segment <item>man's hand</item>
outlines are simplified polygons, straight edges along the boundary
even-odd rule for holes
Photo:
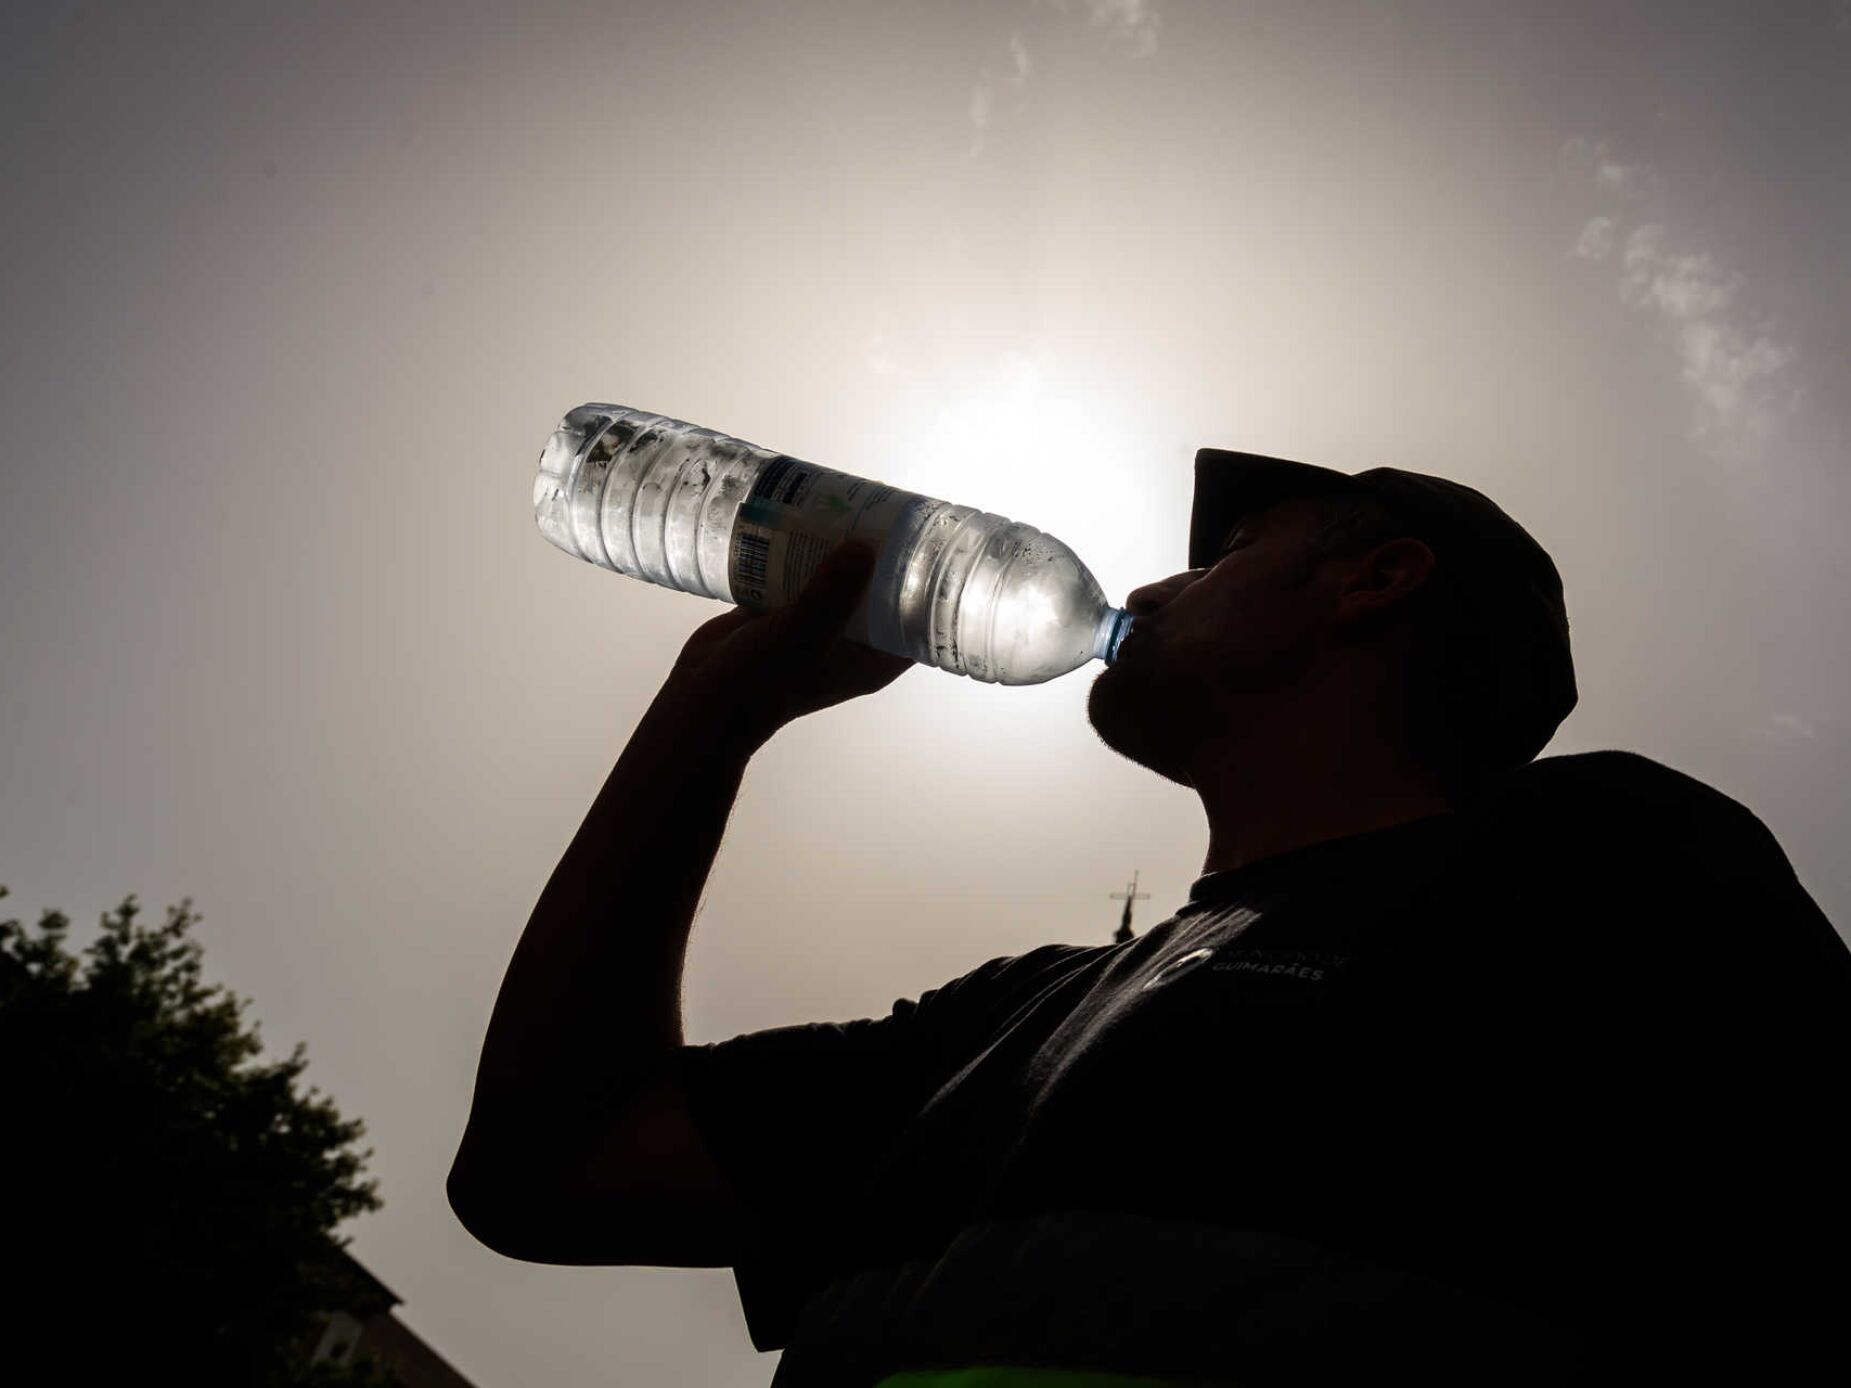
[[[801,716],[886,687],[915,662],[847,640],[840,634],[867,584],[877,556],[872,547],[859,541],[840,546],[823,560],[794,604],[768,613],[735,608],[703,624],[690,635],[664,687],[662,697],[679,700],[728,720],[727,734],[752,751],[763,745],[779,728]]]

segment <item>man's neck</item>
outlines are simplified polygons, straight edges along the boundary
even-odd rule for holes
[[[1237,868],[1303,846],[1362,833],[1446,812],[1454,808],[1439,781],[1395,748],[1339,742],[1305,733],[1298,738],[1276,737],[1228,751],[1196,778],[1196,786],[1209,821],[1210,839],[1202,874]]]

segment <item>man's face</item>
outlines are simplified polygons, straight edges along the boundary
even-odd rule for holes
[[[1204,752],[1256,722],[1254,715],[1288,697],[1305,670],[1315,661],[1335,603],[1336,587],[1323,567],[1308,568],[1311,544],[1323,520],[1314,503],[1294,498],[1242,519],[1223,540],[1223,551],[1212,567],[1184,571],[1132,591],[1125,604],[1136,620],[1115,661],[1094,680],[1088,699],[1088,719],[1107,746],[1170,779],[1191,787]]]

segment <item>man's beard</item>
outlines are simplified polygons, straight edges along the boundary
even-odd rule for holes
[[[1184,762],[1184,752],[1199,740],[1199,733],[1191,726],[1194,710],[1183,705],[1173,684],[1165,681],[1162,672],[1141,666],[1110,666],[1096,677],[1089,690],[1087,710],[1089,724],[1109,749],[1179,785],[1193,788],[1194,781]]]

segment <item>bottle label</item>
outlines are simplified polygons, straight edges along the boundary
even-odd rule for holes
[[[891,568],[901,560],[884,542],[889,532],[930,499],[870,480],[780,455],[767,462],[740,508],[731,541],[729,580],[734,602],[755,609],[779,608],[795,601],[824,557],[849,539],[867,540],[881,555],[867,594],[887,591]],[[867,633],[870,645],[895,650],[899,635],[883,603],[872,611],[866,594],[846,628],[851,632]]]

